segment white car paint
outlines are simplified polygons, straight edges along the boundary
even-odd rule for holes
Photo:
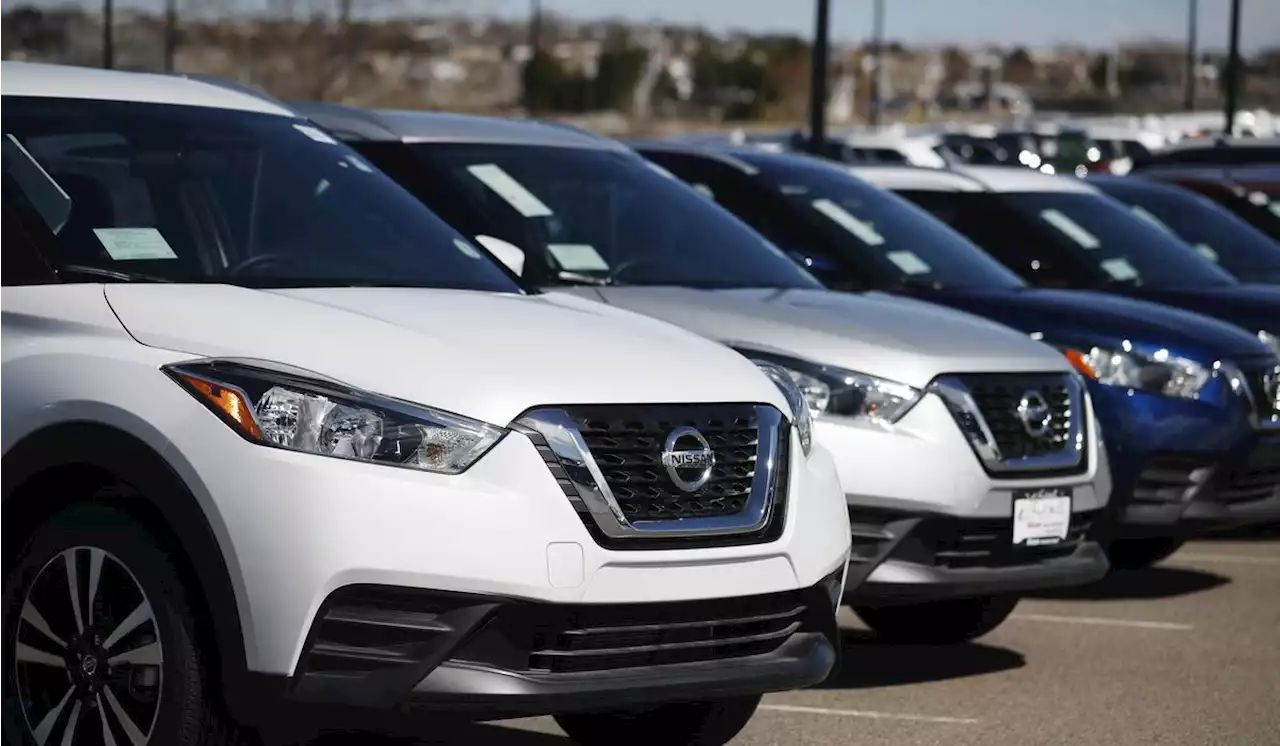
[[[593,540],[528,437],[511,431],[465,473],[451,476],[264,447],[242,438],[160,370],[161,366],[211,356],[249,358],[505,426],[518,414],[539,404],[753,402],[791,411],[775,385],[744,357],[673,326],[601,304],[573,298],[425,289],[352,288],[274,291],[219,285],[105,284],[85,282],[3,289],[3,452],[46,425],[79,421],[107,424],[142,441],[163,457],[196,497],[231,574],[250,671],[282,675],[293,673],[308,630],[325,595],[339,586],[365,583],[505,596],[554,603],[658,602],[734,597],[811,587],[845,566],[850,542],[846,508],[830,453],[817,446],[806,457],[793,433],[785,523],[779,540],[731,547],[630,551],[605,550]],[[3,94],[157,102],[293,116],[250,95],[178,78],[5,63]]]

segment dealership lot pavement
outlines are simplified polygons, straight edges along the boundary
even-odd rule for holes
[[[953,648],[893,647],[876,644],[849,613],[845,617],[845,669],[837,679],[820,689],[772,695],[734,746],[922,745],[975,746],[1091,743],[1184,745],[1229,744],[1280,744],[1280,530],[1268,534],[1194,542],[1156,569],[1112,577],[1096,587],[1024,600],[1009,622],[977,643]],[[416,743],[434,746],[571,746],[549,718],[448,729]],[[371,744],[367,738],[328,737],[313,742],[315,746]]]

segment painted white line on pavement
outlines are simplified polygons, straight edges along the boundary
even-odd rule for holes
[[[1008,619],[1015,620],[1088,625],[1111,626],[1178,631],[1190,631],[1194,629],[1192,625],[1168,622],[1129,620],[1098,617],[1064,616],[1044,614],[1021,613],[1011,615]]]
[[[1269,566],[1280,566],[1280,557],[1269,557],[1232,554],[1211,554],[1189,553],[1182,552],[1171,556],[1170,561],[1184,560],[1190,562],[1227,563],[1247,564]]]
[[[954,724],[972,725],[980,723],[978,719],[892,713],[872,711],[836,709],[776,704],[761,704],[758,709],[782,712],[804,714],[810,714],[859,718]]]

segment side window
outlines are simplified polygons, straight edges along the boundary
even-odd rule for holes
[[[1069,265],[1056,257],[1057,252],[1044,238],[1037,229],[1020,216],[1007,213],[990,203],[989,198],[976,201],[963,194],[948,192],[903,192],[902,196],[909,198],[969,238],[1003,264],[1033,285],[1066,288],[1074,284]]]

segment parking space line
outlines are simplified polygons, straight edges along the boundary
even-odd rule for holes
[[[837,709],[775,704],[761,704],[758,709],[790,713],[859,718],[892,720],[950,724],[972,725],[979,724],[979,720],[971,718],[965,718],[894,713],[873,711]]]
[[[1178,631],[1191,631],[1195,629],[1192,625],[1168,622],[1133,620],[1080,616],[1064,616],[1045,614],[1021,613],[1011,615],[1009,619],[1014,620],[1072,624],[1126,627],[1133,628]]]
[[[1177,553],[1169,560],[1174,561],[1184,560],[1190,562],[1225,563],[1247,564],[1269,566],[1280,566],[1280,557],[1268,557],[1232,554]]]

